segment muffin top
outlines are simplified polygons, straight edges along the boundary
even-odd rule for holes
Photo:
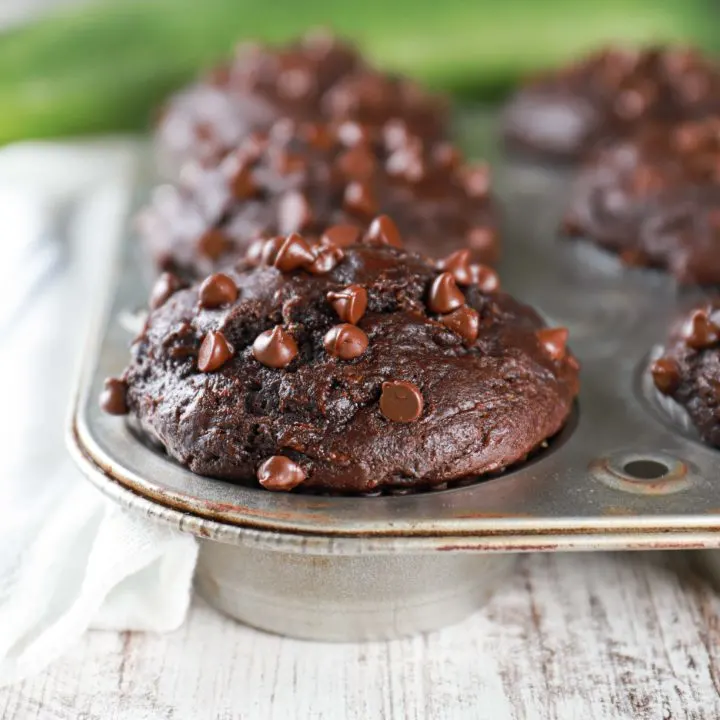
[[[347,242],[366,230],[374,216],[384,213],[393,216],[409,248],[437,256],[469,246],[479,261],[492,264],[497,258],[497,219],[490,193],[490,178],[487,166],[465,164],[457,150],[448,143],[428,143],[411,133],[402,121],[392,120],[379,129],[356,122],[332,123],[296,123],[286,119],[275,123],[269,131],[251,134],[212,168],[195,163],[187,165],[178,186],[161,186],[140,219],[140,229],[145,244],[160,267],[191,278],[200,278],[240,259],[255,239],[296,232],[318,239],[331,225],[342,225]]]
[[[576,179],[564,226],[569,234],[586,236],[617,252],[629,263],[667,268],[683,283],[720,283],[720,130],[720,119],[710,118],[702,121],[682,123],[676,126],[652,126],[595,153]]]
[[[714,62],[692,49],[679,47],[657,47],[640,50],[611,47],[597,52],[572,65],[540,76],[521,89],[505,110],[505,134],[510,144],[519,148],[566,158],[579,158],[605,141],[627,137],[648,123],[673,123],[702,118],[720,111],[720,69]]]
[[[157,130],[157,139],[161,153],[176,168],[190,158],[211,164],[253,130],[265,129],[278,119],[341,121],[351,119],[378,127],[391,118],[401,118],[416,132],[424,136],[438,138],[446,135],[448,122],[446,100],[421,89],[417,84],[406,78],[381,73],[368,65],[353,47],[337,40],[329,34],[315,32],[287,45],[278,47],[249,43],[239,45],[233,58],[210,71],[204,79],[174,95],[162,111]]]
[[[674,400],[685,409],[703,439],[711,445],[720,447],[720,298],[715,297],[706,300],[688,312],[675,323],[670,332],[662,357],[656,360],[651,367],[652,376],[658,391]]]
[[[267,489],[363,493],[423,489],[500,470],[521,461],[562,428],[578,389],[578,365],[566,346],[567,330],[545,328],[537,314],[498,289],[497,276],[490,268],[472,263],[466,249],[437,262],[402,249],[398,229],[386,216],[383,233],[369,232],[360,242],[343,246],[332,243],[332,228],[317,245],[295,234],[262,242],[234,269],[208,277],[203,283],[183,290],[174,276],[162,275],[151,298],[153,308],[146,326],[133,345],[131,362],[122,380],[110,380],[102,401],[109,413],[134,412],[143,431],[163,445],[171,456],[197,473],[236,482],[258,482]]]

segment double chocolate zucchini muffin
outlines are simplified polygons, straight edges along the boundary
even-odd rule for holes
[[[162,444],[173,458],[197,473],[238,483],[256,482],[267,489],[357,493],[427,489],[501,470],[523,460],[561,429],[568,418],[578,387],[578,365],[566,346],[567,330],[545,327],[535,312],[499,290],[494,270],[472,262],[469,250],[461,250],[437,262],[405,250],[394,222],[384,216],[371,224],[371,231],[347,244],[344,230],[330,227],[319,242],[293,234],[261,241],[233,268],[185,289],[171,275],[162,276],[152,298],[153,311],[132,349],[132,360],[122,379],[109,381],[101,403],[111,413],[133,412],[145,434]]]
[[[671,399],[683,408],[703,439],[710,445],[720,447],[720,298],[715,297],[694,308],[676,323],[672,328],[662,356],[652,364],[651,369],[654,382],[659,392]]]
[[[509,147],[559,158],[578,159],[605,142],[622,139],[651,124],[670,124],[701,119],[720,112],[720,66],[693,49],[660,47],[638,50],[609,47],[564,68],[544,74],[520,89],[507,106],[504,116],[504,131]]]
[[[676,126],[650,126],[628,139],[597,152],[581,171],[575,183],[563,230],[567,234],[586,237],[617,253],[629,264],[666,268],[682,283],[720,284],[720,117],[702,121],[683,123]]]
[[[313,33],[285,46],[273,47],[245,43],[239,46],[231,60],[215,68],[202,80],[172,97],[162,111],[157,130],[156,143],[163,166],[174,174],[189,158],[211,164],[253,131],[266,129],[279,119],[290,118],[299,121],[316,121],[339,122],[350,119],[379,128],[390,118],[401,118],[412,131],[427,138],[445,138],[448,128],[448,108],[445,99],[428,93],[409,79],[381,73],[369,66],[355,49],[324,33]]]
[[[158,266],[188,278],[200,278],[241,258],[255,239],[298,232],[317,241],[334,224],[337,242],[350,243],[366,231],[371,220],[380,213],[392,215],[409,248],[437,257],[469,246],[478,262],[493,264],[497,257],[498,218],[490,193],[490,178],[487,166],[466,164],[452,144],[427,142],[411,132],[402,120],[391,120],[380,128],[356,122],[333,124],[284,120],[276,122],[269,130],[251,134],[214,166],[187,165],[178,186],[160,186],[139,221],[142,238]]]

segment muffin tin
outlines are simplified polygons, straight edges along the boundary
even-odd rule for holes
[[[648,361],[673,316],[700,296],[697,291],[678,292],[672,278],[658,272],[629,269],[588,242],[558,239],[557,231],[573,170],[526,165],[499,156],[494,113],[477,110],[463,113],[457,125],[460,142],[472,156],[488,158],[495,170],[496,187],[504,209],[503,259],[500,270],[505,289],[541,310],[550,324],[570,327],[570,345],[583,366],[580,398],[569,425],[530,461],[495,478],[452,489],[401,496],[331,497],[269,492],[196,476],[138,439],[130,423],[103,414],[96,403],[104,377],[119,374],[126,363],[134,316],[147,303],[147,263],[129,236],[108,251],[107,296],[91,337],[71,419],[70,443],[74,456],[92,482],[115,501],[200,538],[201,547],[197,578],[198,589],[213,605],[244,622],[282,634],[314,639],[357,640],[388,638],[436,628],[461,619],[482,604],[511,566],[514,552],[536,551],[720,547],[720,494],[716,488],[720,454],[698,442],[686,424],[657,397],[647,372]]]

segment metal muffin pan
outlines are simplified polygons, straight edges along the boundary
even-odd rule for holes
[[[198,536],[201,546],[196,586],[210,603],[243,622],[278,633],[311,639],[358,640],[389,638],[437,628],[461,619],[482,604],[512,565],[513,553],[527,551],[720,547],[720,453],[699,443],[659,402],[647,377],[647,362],[676,312],[698,297],[698,291],[678,291],[673,280],[659,272],[627,269],[614,257],[586,242],[563,240],[556,234],[573,171],[521,164],[501,157],[491,115],[464,113],[458,126],[461,143],[472,156],[488,158],[495,169],[495,184],[504,210],[503,287],[542,311],[550,324],[570,327],[571,346],[582,364],[580,397],[574,415],[563,432],[529,462],[492,479],[455,489],[402,496],[332,497],[267,492],[194,475],[136,437],[128,422],[102,414],[97,402],[104,378],[123,371],[133,333],[122,319],[146,305],[147,266],[130,234],[108,251],[107,294],[93,332],[80,377],[69,433],[70,450],[91,481],[112,499],[151,518]]]

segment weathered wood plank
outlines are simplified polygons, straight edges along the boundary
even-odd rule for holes
[[[686,554],[549,555],[521,557],[517,572],[484,610],[463,624],[431,635],[386,644],[322,645],[292,641],[240,626],[197,601],[186,626],[170,636],[92,632],[47,672],[20,685],[0,691],[0,717],[9,720],[155,720],[242,719],[283,720],[290,718],[327,720],[422,719],[439,720],[549,718],[595,720],[720,717],[720,597],[687,563]]]

